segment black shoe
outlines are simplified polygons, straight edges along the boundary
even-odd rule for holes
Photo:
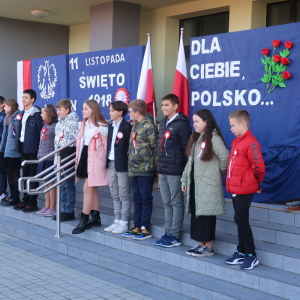
[[[64,212],[62,216],[61,214],[61,222],[66,221],[76,220],[75,219],[75,214],[73,213],[68,213]]]
[[[94,226],[101,226],[101,223],[100,212],[95,210],[91,210],[89,222],[87,225],[86,229],[89,229],[93,227]]]
[[[16,202],[11,199],[6,200],[8,201],[1,202],[2,206],[16,206],[20,204],[20,201]]]
[[[13,209],[18,210],[22,210],[29,204],[26,202],[22,201],[21,203],[13,207]]]
[[[52,218],[52,220],[56,221],[56,216],[58,215],[54,215]],[[60,214],[60,218],[62,218],[62,216],[66,213],[62,212]]]
[[[89,225],[89,215],[87,215],[82,212],[81,215],[81,219],[79,223],[76,228],[72,231],[72,234],[78,234],[83,233],[87,228],[88,223]]]
[[[39,209],[37,205],[32,205],[34,206],[30,205],[28,205],[22,209],[22,212],[29,213],[27,212],[31,212],[38,211]]]

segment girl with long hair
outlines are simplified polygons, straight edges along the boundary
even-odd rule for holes
[[[97,191],[97,187],[100,186],[108,185],[108,172],[106,168],[107,134],[108,136],[108,124],[103,115],[97,100],[88,100],[84,102],[82,111],[83,117],[82,125],[77,137],[76,146],[76,160],[75,164],[76,174],[76,182],[82,179],[85,179],[83,190],[84,197],[83,208],[81,215],[81,219],[79,223],[72,233],[75,234],[79,234],[94,226],[101,226],[101,222],[99,208],[99,197]]]
[[[186,212],[191,214],[191,219],[190,234],[192,239],[198,242],[196,246],[186,252],[186,254],[198,257],[210,256],[214,254],[213,246],[213,242],[215,238],[216,216],[221,215],[226,213],[225,206],[225,201],[223,189],[222,178],[226,174],[229,154],[222,134],[211,112],[206,109],[200,109],[194,113],[193,118],[195,131],[192,135],[187,146],[187,150],[188,162],[183,173],[181,181],[182,183],[182,191],[187,192],[187,203]]]
[[[58,121],[57,114],[53,105],[49,104],[45,104],[41,110],[41,116],[44,122],[44,125],[42,129],[40,140],[39,148],[37,158],[40,159],[47,155],[54,150],[55,131],[55,127]],[[53,217],[56,213],[56,188],[54,188],[45,194],[45,206],[41,210],[36,212],[36,214],[43,215],[46,217]],[[38,174],[50,167],[54,164],[54,157],[50,158],[38,164],[37,169],[37,174]],[[49,173],[43,175],[44,178]],[[47,188],[54,183],[52,183],[45,188]],[[53,177],[47,179],[47,181],[53,178]]]
[[[21,155],[18,148],[18,133],[20,130],[20,126],[21,122],[19,122],[22,118],[21,112],[18,109],[18,102],[14,99],[7,99],[4,104],[4,108],[6,115],[4,122],[4,127],[2,135],[2,140],[0,146],[0,152],[4,152],[4,166],[6,170],[8,182],[10,190],[10,197],[8,201],[2,203],[3,206],[14,206],[19,204],[20,202],[18,186],[18,180],[20,176],[21,160]]]

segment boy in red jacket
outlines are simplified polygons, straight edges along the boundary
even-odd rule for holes
[[[229,117],[232,133],[237,137],[232,141],[232,146],[226,180],[226,188],[228,192],[232,194],[232,199],[235,212],[234,217],[235,222],[238,228],[238,237],[239,243],[236,251],[231,258],[225,260],[226,263],[234,265],[241,264],[241,269],[254,269],[252,268],[260,263],[256,257],[254,241],[251,228],[249,224],[249,211],[254,193],[261,193],[259,183],[262,182],[265,174],[265,167],[261,152],[261,148],[258,142],[249,129],[250,121],[250,116],[247,111],[240,109],[231,113]]]

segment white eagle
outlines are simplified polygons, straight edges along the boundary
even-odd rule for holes
[[[54,97],[55,93],[54,88],[56,87],[57,77],[57,72],[54,64],[49,65],[49,60],[46,60],[44,66],[40,65],[39,69],[38,70],[38,87],[41,91],[40,95],[42,99],[47,99]]]

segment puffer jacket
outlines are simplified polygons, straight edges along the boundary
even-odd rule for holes
[[[157,127],[154,123],[151,115],[147,114],[141,122],[134,121],[130,137],[128,155],[129,153],[128,166],[128,174],[130,177],[135,176],[154,176],[156,171],[157,160],[158,140],[158,132]]]
[[[38,106],[34,106],[34,107],[29,117],[27,118],[25,127],[24,146],[23,151],[27,154],[37,154],[38,152],[40,137],[41,130],[43,126],[43,121],[41,115],[40,117],[41,111],[41,110]],[[18,139],[19,141],[21,135],[22,117],[19,121],[21,126],[20,126],[18,131],[17,132]],[[24,110],[20,112],[21,118],[22,116],[23,117],[25,110]],[[21,153],[21,142],[19,142],[19,150]]]
[[[260,190],[259,183],[263,181],[265,174],[265,166],[261,152],[261,148],[260,145],[256,139],[252,134],[249,129],[245,134],[240,137],[235,138],[232,143],[232,148],[229,159],[229,164],[227,172],[226,183],[226,189],[229,193],[234,194],[240,195],[249,194],[253,194]]]
[[[157,172],[161,174],[172,175],[182,175],[184,169],[187,162],[187,158],[185,152],[189,139],[192,133],[192,131],[189,120],[184,114],[178,112],[178,116],[166,127],[167,117],[162,120],[159,125],[158,150],[158,157]],[[165,134],[169,134],[169,138],[166,138]]]
[[[223,188],[222,177],[226,175],[229,153],[221,137],[214,131],[212,136],[213,152],[213,158],[209,161],[204,161],[198,158],[200,151],[200,146],[203,139],[202,134],[193,147],[181,179],[182,186],[187,186],[187,200],[186,213],[191,213],[190,198],[191,174],[193,162],[194,164],[195,196],[195,204],[196,208],[195,213],[196,216],[206,216],[221,215],[226,213],[224,192]]]
[[[43,127],[41,132],[41,136],[40,140],[39,149],[37,157],[39,159],[43,158],[45,156],[53,151],[54,151],[55,128],[55,127],[58,121],[56,118],[52,123],[53,124],[49,125],[45,123]],[[51,157],[46,160],[50,161],[53,161],[54,159],[53,155],[52,157]]]
[[[19,141],[16,132],[20,130],[21,123],[16,119],[16,116],[20,114],[22,112],[18,110],[10,117],[9,121],[9,125],[7,127],[4,122],[4,127],[2,135],[2,138],[0,146],[0,152],[4,152],[4,157],[14,158],[18,158],[22,156],[21,155],[18,148]],[[7,116],[4,121],[5,122],[7,118]]]
[[[66,116],[58,119],[58,122],[55,127],[55,135],[54,144],[55,150],[56,150],[65,144],[77,139],[77,137],[80,127],[79,119],[78,115],[74,112],[71,112]],[[71,154],[76,152],[76,141],[75,143],[71,145],[65,149],[61,152],[61,157],[62,159],[70,155]],[[54,162],[55,165],[56,161],[57,155],[55,155]],[[61,137],[62,133],[64,135]]]

